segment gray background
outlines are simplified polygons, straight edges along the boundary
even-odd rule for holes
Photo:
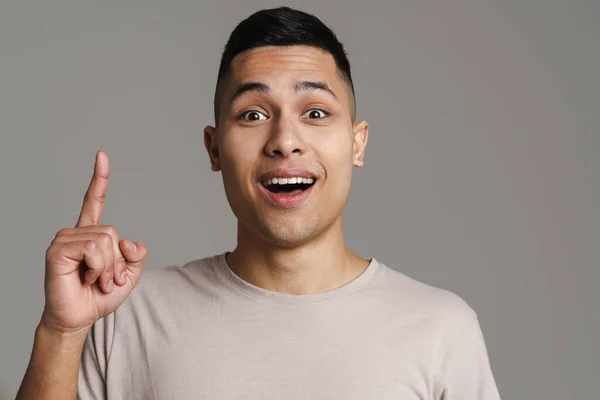
[[[260,8],[286,4],[314,13],[333,28],[349,51],[357,93],[358,117],[371,123],[365,168],[356,171],[351,197],[344,215],[348,245],[364,257],[373,256],[414,278],[459,293],[478,313],[500,393],[504,399],[596,399],[599,373],[598,248],[600,244],[599,126],[600,98],[600,1],[501,1],[291,1],[285,4],[272,1],[1,1],[0,8],[0,251],[2,274],[0,280],[0,398],[13,398],[29,359],[35,329],[43,308],[44,253],[58,229],[74,226],[93,168],[95,152],[100,148],[108,153],[112,173],[102,223],[116,226],[122,237],[145,242],[150,250],[147,268],[175,265],[233,248],[236,220],[228,207],[219,174],[211,172],[201,129],[212,122],[212,98],[220,52],[230,32],[239,21]]]

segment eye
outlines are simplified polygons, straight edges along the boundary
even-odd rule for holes
[[[258,111],[254,110],[250,110],[240,114],[237,118],[238,120],[251,121],[252,121],[264,120],[268,118],[265,115]]]
[[[310,119],[321,119],[327,116],[329,114],[324,111],[319,109],[312,109],[303,114],[306,116]]]

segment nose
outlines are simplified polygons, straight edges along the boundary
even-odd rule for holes
[[[265,152],[268,156],[275,157],[281,157],[286,158],[294,153],[303,154],[306,150],[306,145],[303,140],[299,129],[291,119],[281,116],[280,115],[272,126],[271,133],[265,147]]]

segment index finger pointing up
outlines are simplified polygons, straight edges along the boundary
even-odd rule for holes
[[[94,172],[94,173],[84,198],[82,207],[79,218],[75,227],[85,227],[99,224],[103,209],[107,190],[109,174],[109,165],[107,156],[103,151],[97,151]]]

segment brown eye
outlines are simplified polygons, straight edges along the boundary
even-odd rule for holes
[[[325,111],[318,109],[312,109],[308,111],[304,114],[310,119],[320,119],[325,117],[328,115]]]
[[[259,112],[254,110],[250,110],[241,114],[238,118],[238,119],[246,121],[255,121],[268,119],[263,114]]]

